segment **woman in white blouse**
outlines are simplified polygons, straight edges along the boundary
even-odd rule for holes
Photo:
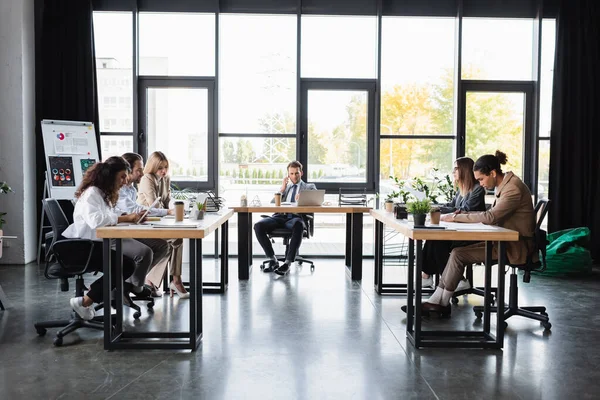
[[[74,221],[62,234],[65,238],[77,238],[97,240],[96,229],[100,227],[114,225],[121,222],[136,222],[142,215],[136,213],[120,215],[113,210],[119,195],[119,190],[127,181],[129,165],[122,157],[110,157],[105,162],[97,163],[88,170],[75,194],[78,199],[74,209],[73,217]],[[72,307],[83,319],[88,320],[93,318],[95,314],[93,303],[100,303],[103,299],[103,278],[101,277],[90,285],[90,289],[85,296],[73,298],[70,301]],[[91,258],[92,263],[91,270],[102,271],[102,246],[99,242],[93,249],[94,253]],[[123,262],[123,278],[127,279],[133,274],[136,262],[124,253]],[[115,276],[113,272],[111,286],[115,286]],[[124,247],[126,241],[136,241],[133,239],[123,239]]]

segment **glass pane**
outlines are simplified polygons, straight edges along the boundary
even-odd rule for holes
[[[98,91],[98,103],[100,123],[100,132],[133,132],[133,120],[132,97],[133,92],[132,75],[132,14],[128,12],[94,12],[93,17]]]
[[[453,135],[454,81],[454,42],[455,20],[451,18],[430,18],[384,17],[382,28],[382,88],[381,111],[381,135],[442,134]]]
[[[539,140],[539,149],[538,172],[538,198],[547,198],[548,194],[549,182],[550,151],[550,140]]]
[[[462,52],[462,79],[513,80],[533,80],[533,39],[534,19],[468,18],[464,18],[462,32],[463,47]]]
[[[139,13],[139,75],[181,76],[215,76],[215,14],[147,13]]]
[[[172,181],[207,181],[208,167],[208,88],[147,88],[147,129],[148,155],[157,150],[164,151],[170,162],[170,172]]]
[[[271,201],[273,193],[280,187],[285,176],[287,164],[296,158],[296,138],[246,138],[222,137],[219,141],[219,155],[220,159],[219,178],[219,195],[226,198],[228,203],[238,204],[242,195],[246,196],[249,203],[257,197],[264,205]]]
[[[376,78],[377,41],[377,22],[376,17],[358,16],[302,16],[302,54],[301,77],[330,78]]]
[[[380,139],[380,199],[384,199],[387,194],[397,190],[394,180],[388,177],[392,176],[403,181],[409,181],[418,177],[427,181],[435,176],[451,175],[455,155],[455,141],[450,139]]]
[[[310,173],[310,181],[345,182],[366,182],[367,111],[368,95],[367,91],[325,90],[308,90],[308,164],[307,169]]]
[[[219,109],[220,133],[284,133],[295,134],[296,96],[296,59],[297,25],[295,16],[247,15],[220,15],[220,48],[219,91],[220,105]]]
[[[525,93],[518,93],[468,92],[466,98],[466,156],[476,159],[484,154],[494,154],[496,150],[500,150],[508,155],[508,164],[503,167],[503,171],[512,171],[522,178],[523,174],[522,164],[523,156]]]
[[[133,136],[123,136],[101,135],[101,151],[102,159],[105,160],[112,156],[120,156],[124,153],[133,151]]]
[[[549,137],[551,128],[552,104],[552,97],[555,51],[556,29],[556,20],[552,19],[544,19],[542,25],[542,39],[541,62],[540,108],[540,124],[539,137]]]

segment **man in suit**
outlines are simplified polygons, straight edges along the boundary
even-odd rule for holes
[[[506,155],[500,151],[496,151],[495,155],[484,155],[477,160],[473,168],[475,177],[479,184],[489,190],[495,189],[495,201],[491,209],[483,212],[474,212],[447,214],[443,215],[441,219],[447,221],[469,223],[480,223],[499,226],[519,232],[522,238],[533,238],[535,227],[535,216],[530,191],[520,178],[510,172],[503,173],[500,166],[507,163]],[[449,302],[462,276],[466,265],[485,262],[485,243],[477,243],[467,246],[453,249],[438,286],[433,294],[423,305],[423,311],[449,315],[451,308]],[[508,242],[506,254],[510,264],[524,264],[531,253],[535,259],[536,250],[531,241],[523,239],[516,242]],[[493,246],[492,259],[498,259],[497,247]]]
[[[295,261],[302,239],[305,227],[305,223],[301,215],[290,213],[277,213],[272,216],[263,219],[254,225],[255,234],[266,255],[270,260],[269,264],[263,269],[263,272],[274,272],[280,275],[288,274],[291,264]],[[309,190],[316,190],[315,184],[308,184],[302,181],[303,167],[301,163],[297,161],[291,161],[287,167],[287,175],[283,180],[280,190],[282,202],[288,202],[292,203],[296,202],[300,191]],[[278,228],[286,228],[291,230],[292,234],[283,265],[278,264],[271,242],[268,237],[268,234]]]

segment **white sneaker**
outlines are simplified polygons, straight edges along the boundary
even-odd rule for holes
[[[422,288],[433,288],[434,284],[433,283],[433,276],[431,275],[427,278],[422,278]]]
[[[95,309],[91,306],[86,307],[82,305],[83,297],[75,297],[70,299],[70,304],[72,308],[82,319],[86,320],[90,320],[94,318],[95,314]]]
[[[466,290],[470,289],[472,287],[467,279],[461,279],[458,284],[456,290],[455,288],[455,292]]]

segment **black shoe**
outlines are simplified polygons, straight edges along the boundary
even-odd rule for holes
[[[282,276],[287,274],[289,271],[290,270],[290,266],[286,263],[284,263],[275,270],[275,273]]]
[[[426,317],[429,316],[429,312],[425,310],[422,309],[421,314],[421,315]],[[405,313],[407,313],[407,305],[403,305],[402,307],[401,305],[401,310]],[[413,304],[413,310],[415,309]]]
[[[268,272],[272,272],[276,270],[279,266],[278,262],[274,260],[270,260],[268,264],[263,268],[263,272],[267,273]]]

